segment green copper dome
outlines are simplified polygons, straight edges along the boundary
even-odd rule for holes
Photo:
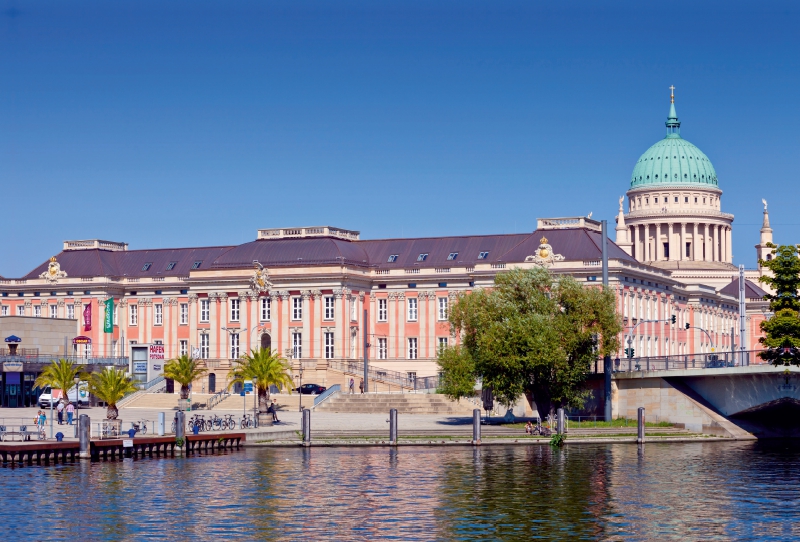
[[[707,156],[694,145],[680,136],[680,125],[675,110],[674,103],[672,103],[666,124],[668,132],[666,137],[649,148],[638,160],[633,170],[630,189],[661,186],[698,186],[718,188],[717,176],[714,168]]]

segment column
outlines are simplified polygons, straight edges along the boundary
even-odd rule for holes
[[[669,222],[668,225],[668,234],[669,260],[674,261],[679,259],[679,254],[680,253],[676,254],[676,244],[674,238],[673,223]]]
[[[681,223],[680,238],[679,255],[678,259],[682,261],[686,259],[686,253],[685,249],[686,243],[686,223]]]
[[[638,231],[637,240],[641,248],[638,251],[638,260],[642,262],[646,261],[647,259],[645,228],[644,225],[638,225]]]
[[[377,300],[375,292],[368,292],[369,300],[368,326],[366,330],[367,333],[371,333],[368,337],[368,342],[372,345],[369,349],[368,353],[370,359],[377,358],[377,336],[375,332],[377,321]]]
[[[638,248],[636,244],[638,241],[638,236],[635,236],[635,226],[628,226],[628,238],[632,245],[634,252],[634,256],[637,260],[640,255],[638,251]]]
[[[303,358],[313,358],[312,344],[315,342],[311,340],[311,328],[310,323],[312,319],[310,314],[311,309],[310,302],[311,292],[307,290],[301,291],[302,309],[302,344]]]
[[[727,262],[732,264],[732,227],[728,226],[726,229],[726,236]]]
[[[400,292],[398,295],[398,310],[397,355],[398,360],[407,358],[406,347],[405,329],[407,318],[407,312],[404,293]]]
[[[398,313],[397,293],[393,292],[389,292],[387,305],[389,326],[389,331],[387,339],[387,347],[388,349],[387,358],[392,359],[397,358],[396,338],[398,333],[399,311]]]
[[[315,290],[311,292],[314,306],[315,322],[312,327],[314,335],[314,356],[318,359],[324,359],[324,353],[323,306],[323,302],[322,295],[320,290]]]
[[[181,306],[180,298],[173,298],[171,303],[172,307],[172,330],[171,337],[173,356],[174,358],[180,354],[179,346],[178,331],[180,327],[180,304]]]
[[[428,322],[428,305],[427,307],[429,291],[421,291],[417,297],[418,309],[418,359],[424,357],[425,355],[427,343],[426,338]]]
[[[270,326],[269,332],[270,336],[270,345],[271,350],[276,351],[279,355],[283,356],[283,353],[280,349],[280,345],[278,341],[279,331],[279,322],[280,298],[277,291],[271,291],[268,293],[270,300],[270,318],[269,322]]]
[[[334,341],[335,349],[338,353],[340,358],[346,358],[346,343],[343,332],[343,305],[343,290],[339,289],[334,290],[334,312],[335,316],[334,329]]]
[[[171,298],[166,297],[162,297],[161,303],[162,305],[162,319],[163,337],[165,352],[165,359],[172,359],[172,348],[170,328],[171,320],[170,316],[171,304]]]
[[[260,308],[260,298],[257,292],[255,292],[248,296],[249,320],[247,345],[248,351],[260,348],[260,338],[256,330],[259,326],[260,322],[260,316],[259,312]],[[256,345],[258,341],[258,347]]]
[[[712,255],[713,257],[713,261],[720,261],[720,238],[719,240],[720,226],[718,225],[712,225],[712,229],[713,235],[712,233],[713,243],[713,251]]]
[[[718,232],[720,240],[720,248],[719,261],[724,262],[726,261],[726,245],[725,226],[720,225],[718,228]]]
[[[289,326],[290,320],[290,297],[288,291],[280,291],[279,338],[278,352],[282,356],[286,355],[287,350],[291,350],[292,346]]]
[[[220,327],[218,317],[219,310],[218,303],[217,294],[212,292],[208,294],[209,306],[209,358],[219,358],[219,340],[218,342]]]
[[[654,236],[655,252],[655,260],[660,261],[664,259],[663,245],[661,241],[661,223],[654,224],[655,230]]]
[[[198,301],[198,295],[193,293],[188,295],[189,315],[189,341],[188,350],[190,357],[192,354],[192,348],[199,348],[199,342],[195,343],[194,341],[200,341],[197,337],[197,323],[198,317],[197,313]]]

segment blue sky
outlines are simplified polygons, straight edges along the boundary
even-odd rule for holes
[[[326,224],[360,230],[363,238],[532,232],[537,217],[585,215],[612,220],[638,156],[664,135],[670,85],[674,83],[683,136],[706,152],[718,172],[724,210],[734,214],[734,261],[753,267],[763,198],[768,199],[777,242],[800,241],[800,221],[792,211],[799,194],[798,122],[800,115],[800,5],[796,2],[433,2],[167,2],[129,1],[69,2],[0,0],[0,175],[4,218],[0,223],[0,275],[20,276],[59,251],[64,239],[97,238],[128,242],[134,248],[236,244],[254,239],[258,228]]]

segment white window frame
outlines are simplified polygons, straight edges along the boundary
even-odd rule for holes
[[[384,298],[378,298],[378,322],[388,322],[388,299]]]
[[[377,355],[378,359],[383,360],[387,359],[388,351],[388,341],[386,337],[378,338],[378,350]]]
[[[7,305],[2,305],[0,308],[0,315],[4,316],[8,316],[9,314],[9,306]]]
[[[407,359],[414,360],[418,359],[418,341],[416,337],[409,337],[407,340]]]
[[[48,316],[52,319],[54,319],[58,317],[57,312],[57,305],[53,304],[50,304],[49,307],[50,316]]]
[[[230,298],[230,322],[238,322],[240,318],[240,302],[239,298]]]
[[[207,299],[200,299],[200,322],[205,323],[209,322],[210,318],[210,300],[206,298]]]
[[[188,340],[180,340],[179,343],[179,356],[188,355]]]
[[[133,304],[129,304],[129,326],[138,326],[138,305],[131,303]]]
[[[260,301],[260,321],[265,322],[271,320],[271,299],[268,297],[262,297]]]
[[[335,318],[335,298],[332,296],[324,296],[324,320],[333,321]]]
[[[446,337],[438,337],[438,341],[437,342],[439,351],[448,347],[448,338]]]
[[[69,319],[73,319],[75,318],[74,313],[74,305],[68,303],[67,308],[67,318]]]
[[[230,359],[234,360],[240,358],[240,337],[238,333],[230,334]]]
[[[335,341],[333,332],[324,332],[324,353],[325,359],[333,359],[335,356]]]
[[[180,306],[180,325],[188,325],[188,320],[189,316],[188,303],[181,303]]]
[[[200,334],[200,359],[209,359],[210,345],[210,334]]]
[[[302,359],[302,332],[298,331],[294,331],[292,334],[292,359]]]
[[[438,297],[438,319],[441,321],[446,321],[449,315],[448,310],[448,301],[449,301],[448,297]]]
[[[414,297],[407,297],[407,322],[416,322],[418,318],[418,299]]]
[[[33,316],[36,317],[41,317],[41,305],[34,305],[33,308]]]
[[[154,304],[154,325],[159,326],[163,325],[163,304]]]
[[[292,311],[291,316],[293,321],[301,321],[303,316],[303,301],[302,297],[296,296],[298,297],[292,297]]]
[[[24,316],[25,314],[25,309],[24,305],[18,305],[17,308],[17,316]]]

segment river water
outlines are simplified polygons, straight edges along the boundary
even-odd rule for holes
[[[626,445],[519,446],[368,448],[252,448],[220,455],[170,459],[131,459],[104,463],[2,468],[0,514],[5,539],[131,540],[149,538],[185,539],[472,540],[792,540],[800,533],[800,444],[776,441],[769,443],[710,443]]]

